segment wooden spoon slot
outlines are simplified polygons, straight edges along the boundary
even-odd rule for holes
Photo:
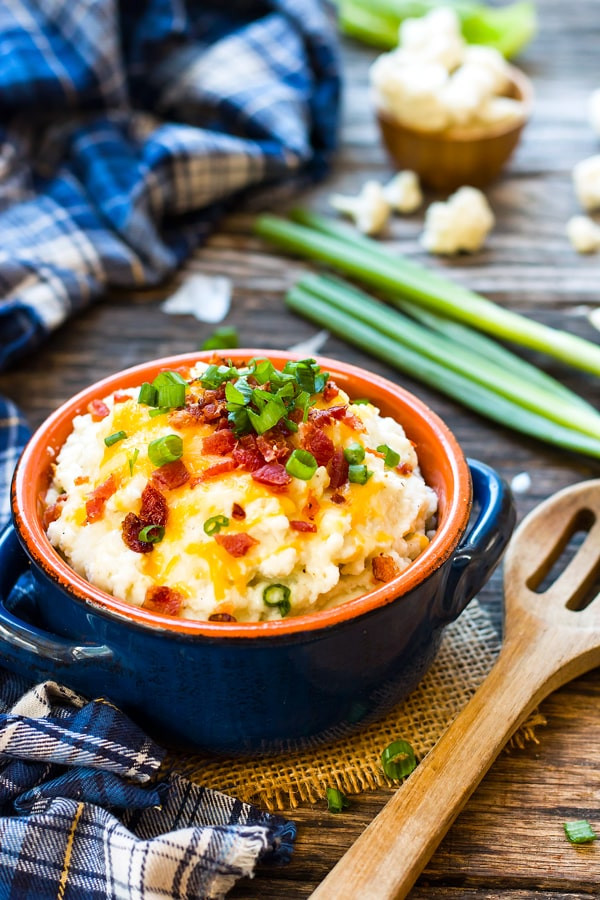
[[[573,611],[582,611],[596,598],[600,590],[600,558],[585,574],[585,566],[579,567],[579,560],[583,563],[588,554],[584,548],[585,543],[590,537],[590,533],[596,522],[596,515],[591,509],[585,508],[578,510],[564,529],[563,532],[546,557],[529,577],[526,583],[528,588],[538,594],[547,594],[572,563],[574,573],[578,570],[583,577],[578,585],[568,593],[566,607]]]

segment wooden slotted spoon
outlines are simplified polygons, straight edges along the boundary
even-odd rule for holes
[[[600,480],[592,480],[562,490],[533,510],[515,532],[507,549],[504,566],[505,634],[502,650],[492,671],[440,740],[311,896],[316,900],[388,900],[405,898],[451,825],[507,741],[537,705],[554,690],[600,664],[600,599],[596,595],[600,578]],[[588,532],[573,558],[546,591],[537,591],[577,532]]]

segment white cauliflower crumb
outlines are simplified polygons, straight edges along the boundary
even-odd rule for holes
[[[436,202],[431,204],[426,213],[424,231],[421,236],[421,245],[431,253],[450,255],[461,251],[475,252],[482,246],[495,221],[493,213],[483,193],[477,189],[465,185],[448,198],[447,202]]]
[[[589,121],[596,134],[600,136],[600,88],[599,88],[592,92],[588,102],[588,113]]]
[[[566,229],[567,235],[573,247],[578,253],[585,254],[594,252],[600,249],[600,226],[587,216],[579,215],[573,217],[567,222]]]
[[[600,208],[600,154],[585,159],[576,164],[572,172],[575,191],[578,199],[581,205],[587,210],[592,210]]]
[[[395,211],[404,214],[410,214],[420,207],[423,201],[418,175],[414,172],[407,169],[396,174],[384,188],[384,194],[391,208]]]
[[[369,235],[377,235],[385,228],[391,212],[391,208],[387,200],[382,186],[376,181],[370,180],[365,183],[357,196],[348,196],[334,193],[329,199],[331,206],[338,211],[353,218],[358,229],[363,233]]]

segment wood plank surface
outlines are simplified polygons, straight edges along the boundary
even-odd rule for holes
[[[387,239],[393,247],[510,308],[597,341],[585,313],[600,301],[600,256],[580,257],[570,248],[564,230],[567,219],[579,211],[571,183],[571,169],[577,161],[600,151],[600,142],[586,121],[586,103],[591,90],[600,86],[600,3],[596,0],[539,0],[540,33],[519,62],[533,79],[536,95],[534,116],[506,173],[488,192],[498,223],[484,250],[470,258],[449,261],[429,257],[418,244],[423,214],[395,219]],[[600,671],[595,671],[560,690],[542,705],[548,724],[538,730],[538,742],[502,755],[462,813],[411,894],[412,900],[580,900],[600,896],[600,843],[575,848],[565,840],[561,823],[571,818],[589,818],[600,831]],[[113,294],[63,327],[35,356],[0,377],[0,391],[12,397],[25,411],[33,427],[76,390],[111,372],[146,359],[195,349],[213,328],[185,316],[168,316],[160,311],[160,302],[189,272],[228,274],[234,285],[233,305],[226,323],[237,327],[243,345],[279,349],[314,334],[315,327],[284,309],[282,293],[309,265],[282,257],[250,235],[252,215],[247,211],[230,216],[171,284],[142,295]],[[531,488],[516,497],[520,517],[554,491],[583,479],[600,477],[600,463],[540,444],[493,424],[332,337],[321,351],[397,379],[427,402],[450,424],[466,453],[494,466],[509,481],[522,471],[530,474]],[[290,866],[262,871],[253,881],[243,880],[231,893],[232,898],[306,898],[386,801],[390,791],[381,790],[355,798],[344,815],[334,816],[321,804],[288,812],[299,824],[297,848]],[[304,195],[302,202],[324,211],[331,190],[355,191],[367,177],[387,178],[391,173],[368,105],[367,72],[375,52],[344,41],[344,108],[339,150],[330,179]],[[599,406],[600,382],[529,353],[529,357]],[[502,583],[498,571],[480,595],[501,627]]]

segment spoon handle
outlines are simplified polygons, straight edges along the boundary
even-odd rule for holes
[[[407,894],[462,808],[512,734],[545,696],[584,670],[559,651],[560,633],[542,632],[537,641],[531,629],[524,628],[519,638],[505,644],[495,665],[478,690],[435,746],[332,870],[311,896],[315,900],[347,900],[350,896],[367,900],[402,900]]]

